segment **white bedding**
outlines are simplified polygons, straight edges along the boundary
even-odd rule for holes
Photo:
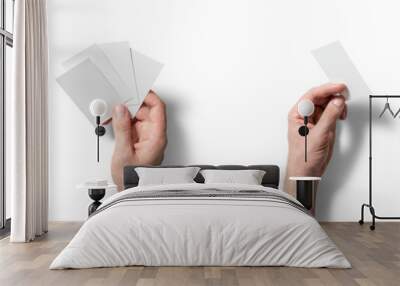
[[[330,239],[315,219],[301,210],[295,203],[299,204],[295,199],[279,190],[254,185],[206,184],[186,184],[136,187],[114,195],[103,202],[97,213],[88,219],[68,245],[51,264],[50,269],[106,267],[134,265],[157,266],[182,266],[207,265],[230,266],[283,266],[349,268],[350,264],[341,252]],[[233,192],[244,191],[260,191],[268,193],[268,199],[255,197],[244,195],[238,197],[234,195],[225,197],[203,197],[177,195],[169,197],[122,199],[131,196],[144,195],[148,192],[163,192],[169,190],[181,190],[182,194],[186,191],[203,193],[219,191]]]

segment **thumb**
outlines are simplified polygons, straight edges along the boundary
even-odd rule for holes
[[[129,111],[125,105],[121,104],[114,107],[112,117],[112,121],[114,133],[115,135],[116,143],[128,146],[131,142],[132,138],[132,132],[131,115]]]
[[[318,134],[323,134],[335,128],[336,124],[336,121],[339,119],[343,112],[345,107],[345,102],[343,98],[341,97],[336,97],[328,103],[321,116],[314,128],[316,132],[320,133]]]

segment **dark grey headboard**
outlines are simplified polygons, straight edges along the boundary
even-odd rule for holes
[[[211,169],[234,170],[251,169],[262,170],[267,171],[263,178],[262,183],[263,186],[275,188],[277,189],[279,185],[280,173],[279,167],[275,165],[251,165],[247,166],[241,165],[221,165],[217,166],[211,165],[188,165],[191,166],[196,166],[202,169]],[[148,166],[143,166],[136,165],[132,166],[126,166],[124,169],[124,189],[135,187],[138,185],[139,178],[135,170],[136,167],[150,167]],[[204,179],[200,173],[193,179],[198,183],[204,183]],[[150,166],[154,168],[161,167],[186,167],[184,166]]]

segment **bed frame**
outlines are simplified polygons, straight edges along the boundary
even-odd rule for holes
[[[262,180],[262,186],[270,187],[278,189],[280,177],[280,168],[276,165],[251,165],[247,166],[241,165],[221,165],[217,166],[211,165],[188,165],[187,167],[191,166],[201,167],[201,170],[208,169],[234,170],[244,170],[249,169],[262,170],[267,171]],[[153,166],[135,165],[130,166],[126,166],[124,169],[124,174],[123,178],[124,184],[124,189],[135,187],[138,185],[139,179],[138,175],[135,170],[136,167],[150,167],[154,168],[165,167],[186,167],[186,166],[179,165],[171,166],[173,165],[161,166]],[[204,183],[204,179],[202,175],[198,173],[194,180],[198,183]]]

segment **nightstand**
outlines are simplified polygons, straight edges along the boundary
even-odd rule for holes
[[[88,190],[88,194],[89,196],[93,201],[93,203],[89,205],[88,210],[88,216],[89,216],[94,212],[97,210],[97,209],[101,204],[100,200],[103,199],[107,190],[117,189],[117,186],[113,184],[108,184],[107,181],[102,180],[101,182],[97,181],[89,183],[84,183],[80,185],[77,186],[78,189],[83,189]]]

